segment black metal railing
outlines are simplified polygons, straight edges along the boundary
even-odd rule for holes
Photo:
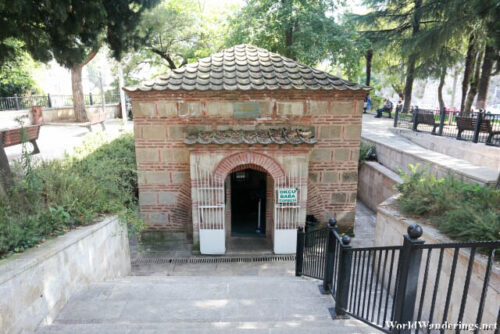
[[[354,248],[350,246],[350,239],[346,234],[341,238],[337,231],[336,221],[332,219],[327,229],[306,233],[299,228],[297,250],[296,275],[305,275],[323,280],[322,290],[332,294],[335,301],[335,308],[331,310],[334,318],[344,318],[349,315],[387,333],[425,333],[450,331],[450,325],[455,333],[474,331],[474,333],[499,324],[482,324],[485,307],[488,304],[489,320],[493,318],[500,319],[500,314],[496,292],[489,283],[495,258],[495,250],[500,248],[500,241],[426,244],[420,238],[423,229],[417,225],[410,226],[401,246],[393,246]],[[311,244],[305,247],[308,234]],[[309,248],[308,260],[304,259]],[[311,255],[313,249],[315,256],[313,261]],[[309,268],[305,268],[307,260]],[[321,251],[326,253],[321,257]]]
[[[394,127],[409,129],[421,132],[427,132],[436,135],[450,137],[460,140],[470,141],[476,143],[480,142],[490,145],[500,146],[500,115],[490,113],[486,111],[471,112],[466,115],[460,115],[458,111],[444,110],[434,110],[413,108],[410,112],[404,113],[397,111],[394,118]]]
[[[48,95],[26,96],[0,97],[0,111],[29,109],[34,106],[39,106],[47,108],[73,107],[73,95],[56,95],[46,94]],[[103,99],[101,94],[91,94],[84,94],[84,101],[87,106],[102,104]],[[116,103],[120,101],[120,94],[112,94],[106,91],[104,98],[105,104]]]

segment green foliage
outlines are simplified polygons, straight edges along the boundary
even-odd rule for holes
[[[92,223],[100,216],[106,214],[118,214],[122,220],[128,223],[132,232],[140,231],[143,223],[138,216],[137,205],[137,182],[134,141],[132,134],[126,134],[108,143],[100,133],[87,138],[82,146],[75,149],[75,153],[62,160],[44,161],[32,166],[28,153],[24,154],[13,187],[9,189],[8,195],[0,204],[0,255],[12,252],[18,252],[34,245],[49,237],[61,234],[74,227]]]
[[[410,165],[410,173],[400,173],[404,183],[395,187],[400,191],[399,204],[401,209],[407,213],[428,218],[440,231],[457,240],[500,240],[500,190],[472,184],[465,184],[451,177],[438,179],[433,175],[427,173],[426,168]]]
[[[13,46],[15,51],[13,51],[12,57],[2,63],[0,61],[0,97],[10,97],[16,94],[20,96],[33,94],[39,92],[37,85],[31,76],[31,72],[36,66],[35,62],[25,52],[21,51],[21,47],[19,42],[11,41],[8,43]]]
[[[359,160],[358,164],[358,168],[360,168],[365,161],[373,160],[377,160],[376,151],[376,147],[373,145],[363,144],[365,143],[361,142],[360,147]]]
[[[360,55],[355,52],[351,42],[353,30],[346,29],[335,23],[332,15],[337,6],[333,0],[309,0],[305,1],[293,0],[277,1],[269,0],[247,0],[244,7],[229,21],[229,33],[225,44],[230,46],[235,44],[248,43],[261,47],[312,66],[330,57],[335,63],[339,57],[345,62],[351,61],[352,56],[359,60]]]
[[[0,62],[12,56],[13,48],[4,42],[9,39],[15,39],[23,43],[23,48],[31,54],[34,59],[46,62],[54,58],[61,64],[69,68],[84,62],[93,51],[97,50],[102,43],[106,42],[112,52],[114,57],[119,59],[123,51],[136,46],[142,41],[141,36],[136,33],[140,17],[145,9],[150,8],[156,4],[159,0],[116,0],[112,1],[98,0],[33,1],[27,0],[16,0],[14,5],[11,0],[0,0],[0,11],[2,15],[2,29],[0,29]]]

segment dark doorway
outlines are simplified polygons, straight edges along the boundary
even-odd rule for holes
[[[266,221],[265,217],[266,209],[266,173],[250,169],[231,173],[231,234],[234,236],[265,236],[266,226]],[[260,216],[259,213],[259,206],[260,208]]]

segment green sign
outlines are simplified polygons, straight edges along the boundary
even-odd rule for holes
[[[281,188],[283,189],[278,189],[278,203],[297,203],[297,197],[298,189],[296,188]]]
[[[252,102],[235,102],[234,105],[234,118],[242,119],[249,118],[258,118],[259,116],[259,104],[258,102],[254,102],[250,101]]]

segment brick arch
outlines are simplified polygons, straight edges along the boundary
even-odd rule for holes
[[[225,179],[228,174],[235,171],[250,168],[267,172],[276,180],[276,179],[285,177],[285,173],[281,165],[269,156],[260,153],[250,152],[240,152],[224,158],[216,167],[213,174],[221,179]]]

